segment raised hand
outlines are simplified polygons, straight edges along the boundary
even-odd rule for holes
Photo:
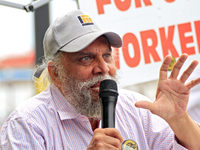
[[[135,104],[137,108],[138,107],[148,109],[153,113],[161,117],[167,121],[168,122],[171,120],[184,116],[186,112],[187,114],[187,108],[189,96],[190,89],[196,85],[200,83],[200,78],[198,78],[186,84],[185,83],[185,82],[198,64],[198,60],[194,60],[190,65],[183,73],[179,79],[177,78],[182,67],[188,56],[187,54],[182,54],[177,61],[174,66],[170,76],[168,77],[167,78],[168,68],[171,61],[171,56],[168,55],[164,60],[162,65],[160,69],[160,73],[157,91],[156,96],[156,100],[153,102],[140,101]]]

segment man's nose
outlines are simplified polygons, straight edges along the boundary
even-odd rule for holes
[[[93,69],[93,74],[99,74],[97,75],[102,74],[107,74],[109,71],[110,70],[107,62],[102,58],[101,58],[97,60],[96,61],[95,65]]]

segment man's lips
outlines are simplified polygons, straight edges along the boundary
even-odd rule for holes
[[[100,92],[99,91],[100,83],[102,82],[99,82],[90,87],[92,90]]]

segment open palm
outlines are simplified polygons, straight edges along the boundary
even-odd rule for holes
[[[196,85],[200,83],[200,78],[198,78],[186,84],[185,83],[185,82],[194,70],[198,63],[198,61],[197,60],[193,61],[190,65],[183,73],[180,78],[181,79],[177,79],[178,76],[181,68],[186,60],[188,56],[187,54],[182,54],[179,58],[175,64],[169,78],[167,77],[168,67],[171,61],[171,56],[167,56],[164,60],[160,70],[160,74],[157,91],[156,95],[156,99],[154,102],[140,101],[139,101],[135,104],[137,108],[138,107],[148,109],[153,113],[161,117],[167,121],[171,119],[175,119],[175,118],[183,116],[187,111],[187,107],[188,103],[190,89]]]

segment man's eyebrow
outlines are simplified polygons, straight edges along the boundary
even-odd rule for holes
[[[108,50],[107,48],[107,52],[112,52],[112,49],[110,47]]]

